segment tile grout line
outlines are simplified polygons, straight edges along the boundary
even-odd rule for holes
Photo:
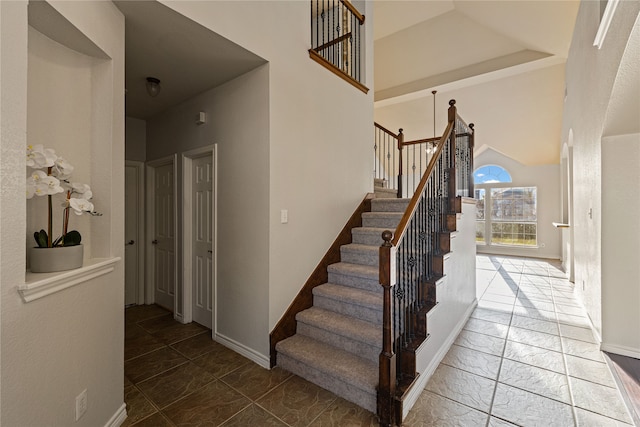
[[[506,347],[507,341],[513,318],[514,313],[512,308],[510,319],[507,331],[507,336],[505,337],[505,341],[500,359],[500,363],[495,381],[495,385],[492,396],[488,412],[488,416],[486,424],[486,427],[489,427],[489,423],[491,422],[492,413],[498,386],[499,384],[499,380],[504,359],[504,355],[506,351]],[[516,294],[516,301],[520,291],[518,283],[518,291]],[[520,278],[521,281],[522,274]],[[515,308],[515,301],[514,306]]]
[[[565,349],[565,345],[563,339],[563,334],[560,325],[559,320],[557,315],[555,299],[555,290],[552,285],[552,289],[551,296],[553,301],[554,307],[554,311],[556,315],[556,323],[558,328],[558,332],[560,337],[560,342],[562,353],[562,358],[565,371],[566,375],[566,379],[568,388],[571,405],[572,414],[574,422],[574,426],[578,427],[578,420],[574,396],[573,389],[570,379],[570,377]]]

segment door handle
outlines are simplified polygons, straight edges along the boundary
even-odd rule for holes
[[[131,240],[127,242],[126,245],[134,245],[135,243],[135,241],[133,240]]]
[[[214,252],[211,250],[206,251],[209,253],[210,253]]]
[[[151,243],[155,245],[159,244],[158,243],[158,241],[157,240],[153,240]]]

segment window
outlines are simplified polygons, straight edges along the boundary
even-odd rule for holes
[[[521,246],[537,246],[536,187],[511,187],[507,188],[491,188],[491,244]]]
[[[477,200],[476,209],[476,242],[481,243],[485,243],[485,226],[486,228],[485,219],[485,189],[475,189],[475,199]]]
[[[475,184],[496,183],[508,183],[512,181],[510,174],[503,168],[499,166],[487,165],[479,168],[475,171],[473,175]]]
[[[512,181],[510,173],[500,166],[489,165],[480,167],[474,172],[475,196],[477,200],[476,223],[476,240],[477,244],[508,246],[531,247],[537,247],[537,187],[519,187],[505,186]]]

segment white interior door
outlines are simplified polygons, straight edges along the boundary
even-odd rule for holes
[[[213,178],[214,174],[212,160],[211,154],[196,158],[192,160],[191,195],[192,217],[191,237],[192,247],[192,278],[193,282],[192,303],[192,313],[194,321],[207,327],[212,328],[213,286],[213,263],[214,257],[213,232]]]
[[[138,262],[138,251],[137,249],[140,244],[137,240],[138,230],[141,224],[138,224],[138,202],[141,196],[139,193],[140,184],[138,181],[138,167],[126,165],[125,168],[125,306],[135,305],[138,301],[138,289],[140,284],[138,282],[139,272],[142,267]]]
[[[154,169],[154,231],[153,240],[154,286],[155,302],[173,312],[176,286],[175,275],[175,238],[174,193],[174,164],[161,165]]]

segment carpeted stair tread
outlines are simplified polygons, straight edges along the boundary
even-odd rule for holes
[[[347,382],[363,390],[374,394],[378,381],[378,368],[376,364],[353,354],[313,339],[303,335],[298,334],[279,342],[276,346],[277,351],[308,366],[342,382]]]
[[[329,311],[346,315],[369,322],[381,329],[382,323],[382,314],[383,300],[381,292],[375,292],[353,287],[330,283],[327,283],[313,288],[313,305]],[[375,290],[379,289],[379,285],[375,284]]]
[[[388,228],[370,227],[356,227],[352,229],[352,242],[359,244],[381,246],[383,242],[382,233]]]
[[[405,198],[397,199],[399,198],[380,198],[376,199],[372,199],[371,204],[371,210],[374,212],[399,212],[404,213],[410,203],[411,199]]]
[[[334,273],[353,276],[357,278],[379,280],[379,267],[354,264],[343,262],[338,262],[340,263],[335,263],[328,266],[327,269],[329,273]]]
[[[340,249],[341,255],[341,261],[349,263],[362,265],[379,266],[379,247],[377,246],[352,243],[346,245],[342,245]]]
[[[316,307],[312,307],[301,312],[296,315],[296,320],[307,324],[330,332],[334,334],[361,342],[378,348],[382,342],[382,329],[372,323],[357,319],[353,317],[329,311]]]
[[[402,218],[403,214],[402,212],[377,212],[373,211],[371,212],[363,212],[362,215],[363,218],[396,218],[399,220],[398,221]]]
[[[393,189],[386,188],[382,188],[377,186],[375,187],[374,188],[374,194],[376,198],[387,198],[391,199],[397,197],[397,190]]]
[[[361,289],[344,286],[328,283],[318,286],[313,289],[313,294],[324,297],[341,301],[350,304],[369,308],[382,310],[383,298],[381,294],[366,291]]]
[[[362,225],[365,227],[371,227],[391,229],[395,230],[401,219],[404,213],[400,212],[364,212],[362,215]]]

